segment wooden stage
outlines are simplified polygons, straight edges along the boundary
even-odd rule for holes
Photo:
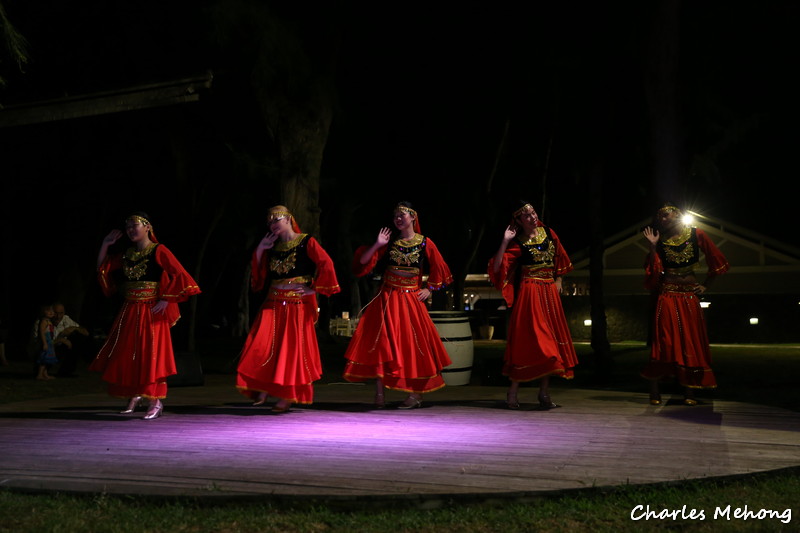
[[[534,411],[535,389],[522,389],[523,410],[511,411],[504,407],[505,387],[454,386],[426,396],[424,408],[406,411],[394,409],[371,410],[373,386],[335,383],[317,386],[315,405],[273,415],[267,407],[255,408],[234,390],[232,376],[207,376],[205,386],[172,388],[162,418],[143,422],[142,414],[120,415],[124,403],[99,393],[0,405],[0,484],[15,490],[205,497],[304,497],[329,500],[363,498],[524,497],[568,489],[673,481],[759,472],[800,465],[800,413],[756,405],[714,400],[689,408],[676,399],[658,407],[649,406],[646,394],[568,388],[553,389],[553,399],[565,407],[549,411]],[[389,390],[386,401],[401,400],[404,395]]]

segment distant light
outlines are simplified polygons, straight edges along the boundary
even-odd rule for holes
[[[694,219],[693,215],[689,214],[684,214],[682,220],[685,225],[690,225],[694,223]]]
[[[701,308],[705,308],[703,309],[710,307],[711,303],[712,302],[705,301],[701,301],[700,304]]]
[[[592,320],[590,319],[585,319],[584,322],[584,326],[588,326],[587,327],[592,325]]]
[[[752,317],[749,319],[749,323],[752,325],[758,325],[759,321],[760,320],[756,317]]]

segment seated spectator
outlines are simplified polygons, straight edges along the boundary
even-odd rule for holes
[[[8,331],[0,318],[0,366],[9,366],[9,364],[5,354],[5,345]]]
[[[59,370],[56,375],[60,377],[68,377],[74,375],[79,359],[86,358],[87,353],[91,352],[90,345],[91,340],[88,330],[80,325],[66,314],[64,304],[57,302],[53,304],[54,317],[52,321],[55,327],[55,338],[54,342],[56,354],[60,364]]]
[[[39,341],[39,349],[36,361],[37,365],[37,380],[49,380],[54,378],[49,373],[50,368],[57,363],[57,359],[54,348],[54,326],[52,321],[54,317],[54,312],[52,306],[47,305],[42,307],[40,313],[38,323],[37,337]]]

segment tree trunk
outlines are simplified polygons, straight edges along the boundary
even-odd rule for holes
[[[651,134],[651,155],[653,159],[653,169],[652,178],[658,202],[672,201],[680,204],[684,202],[684,187],[686,168],[686,156],[681,129],[679,106],[679,19],[681,4],[680,0],[659,0],[655,5],[653,17],[649,56],[646,61],[645,86]]]
[[[475,259],[479,248],[486,231],[486,222],[489,217],[483,215],[479,220],[478,228],[475,232],[475,236],[470,240],[471,246],[458,272],[454,283],[452,287],[452,308],[463,311],[465,282],[471,266]],[[510,124],[510,120],[508,118],[505,122],[501,138],[498,144],[492,168],[486,180],[481,201],[485,201],[490,196],[495,176],[505,148]]]
[[[314,110],[317,117],[305,121],[302,116],[304,110],[289,113],[281,118],[282,125],[278,139],[281,170],[280,191],[282,201],[295,216],[302,230],[321,241],[319,196],[320,192],[320,176],[324,152],[332,119],[332,108],[321,103],[320,107]]]
[[[591,345],[593,352],[593,361],[597,375],[601,379],[607,377],[611,370],[613,362],[610,352],[610,345],[607,333],[607,319],[604,301],[603,274],[604,236],[603,232],[604,224],[603,215],[605,207],[602,196],[603,188],[603,167],[599,165],[592,170],[590,178],[590,204],[589,208],[591,233],[590,250],[590,314],[592,322],[591,331]]]

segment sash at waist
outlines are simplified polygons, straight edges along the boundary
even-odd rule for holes
[[[523,265],[521,273],[523,280],[554,280],[554,269],[552,266],[538,265]]]
[[[273,302],[303,304],[303,293],[295,289],[282,289],[271,287],[268,292],[267,301]]]
[[[134,282],[127,282],[122,285],[122,292],[126,301],[140,302],[156,300],[158,296],[159,282],[151,281],[138,281]]]
[[[390,269],[388,269],[384,272],[383,281],[384,285],[394,288],[411,291],[412,290],[419,290],[419,276],[408,277],[402,276],[397,274]]]
[[[694,273],[699,267],[699,263],[696,262],[689,265],[680,267],[670,267],[664,269],[666,274],[674,275],[683,276]]]
[[[669,284],[663,284],[661,288],[662,292],[681,293],[695,293],[698,286],[698,283],[678,284],[667,283]]]
[[[278,279],[272,279],[270,284],[273,286],[277,285],[300,284],[304,285],[311,283],[314,279],[312,275],[306,275],[304,276],[299,276],[290,278]]]

